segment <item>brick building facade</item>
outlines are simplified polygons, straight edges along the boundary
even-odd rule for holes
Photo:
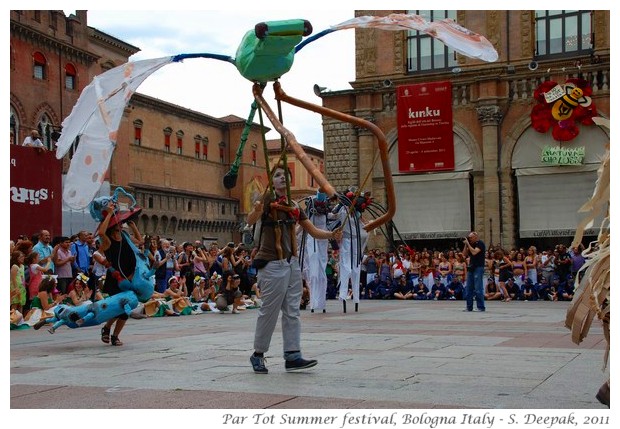
[[[266,183],[260,125],[252,124],[238,173],[236,186],[230,190],[225,188],[222,180],[233,162],[246,120],[232,115],[222,118],[216,118],[157,99],[136,93],[125,110],[119,130],[116,148],[102,190],[111,190],[120,186],[132,193],[143,210],[139,223],[141,232],[175,238],[179,242],[198,239],[224,242],[241,240],[240,229],[253,197]],[[61,11],[29,11],[11,11],[11,143],[20,144],[31,129],[38,129],[48,149],[54,149],[54,132],[61,132],[61,123],[70,113],[81,92],[96,75],[124,63],[140,49],[87,25],[87,11],[79,11],[68,17]],[[63,233],[72,234],[83,228],[92,229],[94,225],[79,221],[80,216],[91,219],[86,209],[84,213],[64,212],[63,217],[77,217],[78,221],[63,222]],[[65,161],[65,173],[68,167],[71,152]]]
[[[593,191],[598,163],[610,136],[597,126],[582,126],[579,136],[569,142],[555,142],[550,133],[542,134],[532,129],[530,114],[535,103],[534,91],[543,81],[553,80],[562,85],[568,78],[584,78],[593,88],[592,100],[601,116],[609,118],[610,91],[610,11],[475,11],[432,11],[437,19],[449,16],[463,26],[485,36],[499,52],[499,61],[487,63],[457,54],[413,31],[392,32],[369,29],[356,29],[356,78],[349,90],[322,93],[324,106],[370,120],[384,132],[390,146],[390,158],[397,199],[395,226],[404,240],[413,245],[443,248],[460,243],[459,237],[471,229],[477,230],[486,243],[510,247],[531,244],[545,246],[562,242],[570,243],[577,221],[576,211]],[[456,164],[454,171],[416,173],[399,171],[397,88],[406,85],[447,81],[452,85],[453,136]],[[376,201],[385,202],[385,185],[380,163],[372,164],[377,152],[376,138],[365,130],[324,117],[324,146],[327,177],[338,190],[353,185],[370,189]],[[540,151],[544,146],[585,147],[585,158],[579,166],[549,166],[541,163]],[[429,20],[431,11],[357,10],[356,15],[386,15],[392,12],[423,14]],[[370,237],[370,247],[392,247],[379,233]],[[439,66],[429,66],[423,62],[441,60]],[[371,180],[361,185],[370,170]]]

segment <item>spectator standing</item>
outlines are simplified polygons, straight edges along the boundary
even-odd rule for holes
[[[509,302],[511,299],[506,289],[506,284],[509,279],[513,278],[512,263],[509,257],[505,255],[504,251],[499,247],[495,252],[494,257],[496,270],[498,273],[498,280],[499,289],[506,302]]]
[[[38,294],[38,290],[44,274],[48,271],[51,263],[49,260],[43,265],[40,264],[40,257],[38,252],[32,251],[25,259],[25,270],[29,270],[29,277],[27,286],[28,292],[27,307],[28,307],[33,298]]]
[[[548,249],[543,251],[540,259],[541,281],[542,284],[542,278],[544,277],[546,281],[546,286],[550,285],[552,278],[555,273],[555,257],[554,253],[552,249]]]
[[[582,254],[583,247],[582,243],[581,245],[572,247],[571,252],[571,261],[572,259],[571,274],[575,280],[577,278],[578,272],[585,263],[586,262],[585,258]]]
[[[73,268],[79,273],[83,273],[88,276],[91,263],[90,250],[88,242],[89,235],[88,231],[83,230],[78,232],[78,238],[71,246],[71,253],[75,258],[72,264]]]
[[[337,287],[338,281],[338,263],[337,256],[332,250],[328,250],[328,259],[327,264],[325,269],[327,280],[327,286],[326,299],[335,299],[337,295],[338,291]]]
[[[100,241],[96,240],[95,250],[92,255],[92,259],[93,265],[92,264],[91,274],[89,277],[89,282],[88,286],[91,291],[96,294],[99,288],[99,279],[106,274],[107,268],[109,264],[103,252],[99,251],[100,245]],[[90,298],[94,301],[93,297]]]
[[[209,261],[205,251],[203,248],[204,246],[198,241],[194,244],[195,250],[195,256],[193,259],[194,267],[193,265],[194,273],[194,278],[197,276],[206,278],[209,274],[209,270],[208,267]]]
[[[69,237],[64,236],[59,238],[59,243],[54,248],[52,259],[56,267],[57,281],[58,282],[57,287],[61,294],[67,294],[69,284],[73,281],[72,264],[74,262],[75,258],[70,249],[71,245],[71,241]]]
[[[456,254],[456,262],[453,263],[453,275],[458,277],[458,281],[462,282],[464,284],[467,280],[467,262],[465,256],[461,251]]]
[[[568,275],[570,274],[572,266],[572,260],[570,255],[567,251],[566,247],[563,243],[558,246],[558,253],[556,257],[555,263],[556,267],[555,270],[555,274],[559,276],[561,283],[565,282]]]
[[[219,248],[217,243],[211,243],[207,256],[209,269],[209,274],[211,277],[214,273],[220,276],[224,275],[223,274],[222,261],[222,257],[221,257]]]
[[[420,260],[420,253],[416,252],[413,257],[409,271],[412,281],[417,283],[417,280],[420,276],[421,265]]]
[[[387,259],[385,253],[381,253],[378,266],[378,274],[382,283],[391,284],[392,280],[391,273],[391,264]]]
[[[228,277],[233,275],[235,273],[235,269],[239,262],[235,255],[235,246],[234,242],[229,242],[221,251],[221,260],[222,272],[223,284],[226,285],[228,284]]]
[[[442,282],[446,283],[449,281],[453,274],[452,264],[448,260],[446,254],[440,252],[439,256],[440,262],[439,260],[438,269],[439,275],[441,278]]]
[[[513,278],[515,282],[520,288],[526,276],[527,272],[529,268],[525,262],[523,253],[517,252],[512,260],[512,264]]]
[[[161,246],[156,252],[154,265],[155,269],[156,289],[157,293],[164,293],[168,285],[168,281],[174,274],[174,272],[178,270],[175,255],[176,250],[167,239],[161,239]]]
[[[485,311],[483,279],[486,247],[483,241],[479,239],[477,232],[473,231],[468,234],[467,238],[463,241],[464,245],[462,253],[465,257],[469,257],[469,262],[467,270],[466,297],[466,311],[473,311],[473,303],[475,297],[478,311]]]
[[[16,310],[23,314],[23,309],[27,300],[27,291],[25,287],[25,275],[24,273],[25,267],[24,263],[25,259],[24,253],[20,251],[15,251],[11,254],[10,265],[11,263],[10,280],[10,310]]]
[[[51,235],[48,230],[42,229],[39,234],[39,238],[38,242],[34,245],[32,250],[38,253],[40,258],[39,264],[45,265],[49,262],[48,274],[55,274],[55,267],[52,258],[53,247],[51,244]]]
[[[400,257],[397,253],[394,258],[394,262],[392,263],[391,270],[391,277],[394,284],[397,284],[400,279],[400,278],[404,276],[406,272],[405,268]]]
[[[368,250],[363,262],[366,267],[366,285],[371,282],[372,282],[374,278],[377,274],[378,269],[377,260],[373,251],[372,250]]]
[[[196,255],[193,244],[189,242],[185,242],[182,247],[182,252],[178,255],[177,260],[177,264],[179,268],[181,277],[185,278],[186,284],[190,295],[193,290],[194,266],[193,260]]]
[[[530,246],[527,251],[527,254],[525,258],[525,262],[527,269],[526,277],[531,280],[532,284],[536,284],[538,281],[539,259],[539,255],[537,254],[537,250],[535,246]]]

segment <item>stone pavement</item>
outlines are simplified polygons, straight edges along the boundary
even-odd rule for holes
[[[254,326],[258,310],[247,310],[239,314],[203,314],[191,316],[130,320],[121,336],[125,346],[113,347],[100,342],[100,327],[73,329],[62,327],[52,336],[45,329],[10,331],[10,409],[103,409],[334,409],[590,409],[609,410],[595,399],[595,393],[610,373],[602,370],[605,342],[600,325],[595,321],[588,336],[581,345],[574,344],[564,323],[568,302],[487,302],[487,312],[463,312],[465,302],[459,301],[362,301],[357,314],[349,301],[347,314],[343,314],[340,301],[328,301],[327,314],[302,311],[302,346],[305,358],[317,358],[320,365],[304,372],[286,373],[281,355],[282,340],[279,322],[267,358],[268,375],[253,374],[248,358],[252,351]]]

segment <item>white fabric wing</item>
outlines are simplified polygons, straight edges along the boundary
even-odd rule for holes
[[[402,30],[414,30],[421,31],[439,40],[456,51],[467,56],[489,62],[495,62],[498,58],[498,53],[490,42],[483,36],[473,32],[459,25],[451,19],[447,19],[430,22],[418,15],[400,14],[391,14],[386,16],[362,16],[351,19],[331,27],[334,30],[354,28],[374,28],[393,31]]]
[[[141,83],[154,72],[163,66],[171,63],[174,56],[126,63],[98,76],[83,90],[71,113],[62,123],[62,133],[57,145],[56,157],[60,159],[66,154],[78,136],[80,140],[70,166],[64,186],[63,199],[68,206],[74,209],[83,209],[88,205],[100,188],[109,165],[116,142],[118,130],[124,109],[133,94]]]

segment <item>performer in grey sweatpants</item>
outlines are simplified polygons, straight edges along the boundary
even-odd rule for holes
[[[261,293],[262,305],[259,309],[259,315],[257,320],[254,345],[255,351],[264,353],[268,351],[272,335],[276,325],[280,310],[282,314],[282,323],[283,349],[288,352],[288,358],[295,359],[301,358],[300,345],[301,324],[300,319],[300,304],[302,293],[301,271],[297,257],[291,257],[290,263],[286,259],[270,261],[266,266],[258,271],[258,281]]]
[[[268,351],[271,340],[280,312],[282,313],[283,346],[286,371],[293,371],[311,368],[317,364],[317,360],[307,360],[302,357],[300,343],[301,327],[299,310],[302,293],[302,282],[300,266],[297,255],[296,230],[297,224],[315,238],[342,240],[342,230],[330,231],[317,228],[287,195],[287,171],[281,163],[272,169],[273,193],[267,192],[261,200],[255,202],[253,209],[248,215],[248,225],[256,224],[258,251],[254,258],[254,265],[258,270],[258,286],[261,293],[262,305],[259,311],[255,334],[254,346],[255,350],[250,360],[255,373],[268,374],[265,364],[264,353]]]

